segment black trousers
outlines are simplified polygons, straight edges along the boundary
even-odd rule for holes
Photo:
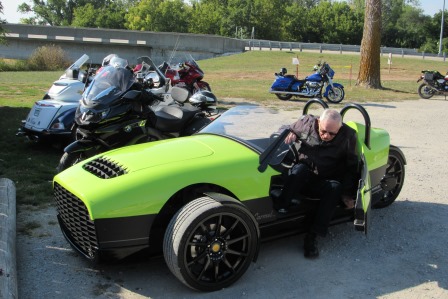
[[[275,203],[276,208],[286,208],[289,206],[292,199],[304,200],[304,196],[315,198],[319,198],[318,206],[315,214],[310,224],[310,232],[313,232],[321,236],[325,236],[327,233],[328,227],[337,205],[341,201],[342,191],[342,186],[340,182],[335,180],[322,179],[309,169],[307,165],[299,163],[293,166],[287,178],[281,195]]]

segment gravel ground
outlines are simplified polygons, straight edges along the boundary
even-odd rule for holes
[[[229,288],[212,294],[219,298],[442,298],[448,298],[448,253],[446,249],[448,238],[448,187],[446,183],[448,159],[445,151],[448,147],[446,116],[448,109],[448,101],[442,99],[399,102],[369,103],[364,105],[371,116],[372,126],[386,128],[391,136],[391,143],[400,147],[406,156],[407,162],[405,185],[397,201],[388,208],[373,211],[371,227],[367,236],[355,231],[351,222],[330,228],[329,237],[319,240],[321,253],[317,260],[306,260],[302,253],[303,236],[295,236],[267,243],[263,243],[257,263],[253,264],[242,278]],[[91,264],[72,250],[63,237],[56,222],[56,210],[51,206],[42,210],[21,207],[18,219],[17,256],[19,298],[29,299],[47,298],[209,298],[211,294],[199,293],[189,289],[176,280],[165,265],[163,258],[149,260],[145,259],[97,266]],[[289,110],[281,113],[298,113]]]

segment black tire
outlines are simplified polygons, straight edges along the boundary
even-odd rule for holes
[[[78,163],[86,158],[83,154],[82,152],[77,152],[73,153],[64,153],[60,160],[59,164],[57,168],[57,173],[59,173],[68,168]]]
[[[434,96],[434,89],[430,87],[427,83],[423,83],[419,86],[418,91],[418,93],[420,97],[424,99],[428,99]]]
[[[292,97],[292,95],[288,94],[274,94],[276,95],[278,99],[283,100],[290,100]]]
[[[394,148],[390,148],[389,153],[388,161],[386,171],[383,179],[393,179],[394,183],[392,186],[387,186],[387,189],[384,189],[384,193],[382,198],[372,206],[376,209],[380,208],[384,208],[390,205],[395,201],[399,194],[403,186],[404,181],[405,177],[405,162],[404,158],[400,152]]]
[[[339,103],[343,100],[345,96],[345,92],[343,88],[334,86],[333,89],[328,90],[328,92],[326,98],[328,102],[333,103]]]
[[[246,271],[255,257],[258,245],[258,237],[256,225],[243,206],[235,205],[224,205],[208,197],[201,197],[185,205],[172,219],[165,233],[163,248],[165,261],[173,274],[185,285],[196,290],[209,292],[228,287],[240,278]]]

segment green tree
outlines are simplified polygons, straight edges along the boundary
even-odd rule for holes
[[[5,31],[3,27],[1,25],[5,23],[5,20],[4,20],[0,18],[0,39],[0,44],[4,44],[6,43],[5,36]],[[0,14],[3,14],[3,5],[1,1],[0,2]]]
[[[108,6],[96,8],[90,3],[86,4],[87,5],[81,7],[77,7],[74,12],[74,17],[71,26],[80,27],[102,28],[117,29],[125,29],[125,15],[127,12],[127,8],[126,3],[123,3],[123,1],[119,1],[108,4]]]
[[[191,33],[214,34],[216,35],[223,34],[221,31],[222,25],[222,19],[225,14],[226,16],[226,9],[224,5],[224,1],[216,0],[205,0],[199,1],[197,0],[192,2],[192,8],[191,17],[188,30]]]
[[[315,6],[308,11],[306,23],[307,37],[308,41],[312,42],[325,43],[359,44],[362,34],[363,14],[355,11],[345,2],[335,2],[333,3],[325,1]]]
[[[252,13],[250,17],[250,21],[248,25],[247,31],[251,32],[253,27],[255,30],[255,37],[259,36],[264,39],[273,40],[284,40],[284,13],[286,6],[286,1],[282,0],[253,0],[253,8]]]
[[[426,41],[427,33],[425,29],[426,28],[425,24],[430,23],[431,17],[423,15],[422,10],[408,5],[405,5],[400,16],[397,20],[395,26],[394,26],[397,33],[397,36],[393,43],[396,46],[406,48],[417,48]]]
[[[132,30],[134,30],[168,32],[188,32],[188,23],[189,15],[191,12],[191,8],[181,0],[143,0],[129,9],[129,13],[126,14],[125,18],[127,22],[126,27]]]
[[[226,10],[226,14],[223,16],[221,30],[221,34],[225,36],[235,36],[236,30],[243,30],[243,38],[250,38],[248,31],[252,29],[251,18],[254,8],[254,0],[227,0]],[[265,37],[261,35],[257,35],[257,38],[263,39]]]
[[[428,53],[438,53],[439,51],[440,34],[441,26],[441,18],[442,12],[441,10],[437,13],[424,24],[425,41],[419,46],[420,51]],[[445,14],[443,31],[445,37],[448,33],[448,22],[446,16],[448,15],[448,11],[445,9]],[[446,44],[446,38],[443,38],[442,43],[442,52],[448,53],[448,48]]]
[[[308,22],[309,18],[308,16],[309,10],[304,8],[303,4],[298,1],[293,3],[285,8],[285,15],[283,24],[285,33],[284,37],[287,40],[293,41],[297,41],[310,42],[308,34],[309,34]]]
[[[91,1],[87,0],[49,0],[45,1],[41,0],[32,0],[31,5],[25,2],[20,4],[18,8],[20,12],[25,14],[30,13],[34,13],[34,17],[21,19],[22,23],[57,26],[70,26],[73,20],[75,8],[84,6],[90,2],[95,7],[103,7],[109,4],[110,0],[95,0]]]

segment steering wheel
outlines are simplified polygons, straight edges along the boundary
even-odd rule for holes
[[[288,159],[289,153],[287,154],[281,163],[282,166],[288,169],[292,168],[294,165],[298,163],[299,159],[299,154],[296,147],[294,144],[294,143],[289,145],[289,152],[291,152],[293,156],[293,158],[292,159]],[[292,163],[287,163],[290,161]],[[287,160],[288,160],[288,162],[284,161]]]

